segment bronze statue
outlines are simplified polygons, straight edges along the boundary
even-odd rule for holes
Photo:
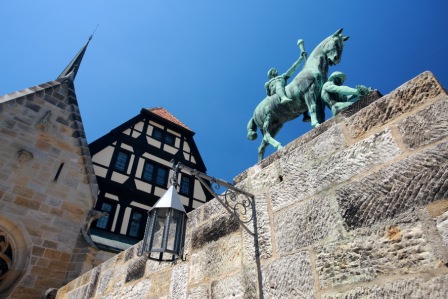
[[[278,149],[282,148],[281,144],[274,138],[280,130],[285,122],[296,118],[308,110],[311,117],[311,124],[314,128],[325,120],[325,114],[324,110],[325,106],[320,98],[322,87],[327,80],[328,70],[329,66],[339,64],[343,50],[344,42],[350,37],[342,35],[342,29],[340,29],[324,40],[315,48],[305,63],[303,68],[294,79],[294,80],[285,87],[285,94],[291,101],[286,100],[282,101],[281,97],[277,94],[267,96],[256,108],[252,117],[247,125],[248,133],[248,139],[255,140],[257,137],[256,129],[259,128],[263,136],[262,142],[258,149],[258,161],[262,160],[268,143]]]
[[[348,107],[354,103],[359,100],[359,97],[369,94],[372,90],[362,85],[357,85],[357,89],[346,86],[341,85],[345,82],[346,76],[344,73],[337,71],[331,74],[327,82],[323,85],[321,93],[321,98],[324,102],[332,111],[333,116],[337,115],[341,110]]]

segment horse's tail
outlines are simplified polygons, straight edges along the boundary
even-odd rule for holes
[[[247,127],[248,132],[247,137],[250,140],[255,140],[257,137],[257,132],[256,134],[257,126],[255,122],[253,116],[249,121]]]

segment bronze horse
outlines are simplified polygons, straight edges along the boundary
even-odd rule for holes
[[[292,81],[285,88],[286,95],[292,100],[291,102],[281,103],[280,98],[275,94],[271,96],[267,96],[256,108],[252,117],[247,125],[248,133],[248,139],[253,140],[257,138],[256,128],[259,127],[263,137],[261,144],[258,149],[258,162],[263,159],[267,145],[270,144],[278,150],[282,148],[281,144],[274,138],[280,130],[285,122],[289,121],[296,118],[308,110],[311,118],[311,124],[314,128],[325,120],[325,105],[321,99],[321,90],[323,85],[327,80],[329,66],[335,65],[340,62],[343,49],[344,43],[350,37],[342,35],[342,29],[340,29],[332,35],[325,39],[312,51],[303,68]]]

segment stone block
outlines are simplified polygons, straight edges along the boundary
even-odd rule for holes
[[[443,139],[448,136],[448,96],[443,93],[438,101],[405,119],[397,124],[401,134],[404,143],[408,148],[413,149],[417,148],[420,146],[429,144]]]
[[[188,275],[188,264],[184,263],[179,263],[173,268],[170,281],[170,288],[169,292],[170,298],[187,298]]]
[[[239,298],[243,299],[248,298],[256,298],[256,290],[252,287],[251,278],[247,277],[240,273],[234,275],[223,278],[212,282],[211,287],[211,298],[233,298],[237,299]]]
[[[21,186],[15,185],[13,188],[12,192],[15,193],[15,194],[25,198],[30,199],[33,197],[34,193],[35,192],[31,189]]]
[[[442,239],[444,244],[448,247],[448,211],[444,213],[436,218],[437,224],[437,230]]]
[[[441,275],[441,276],[428,279],[429,278],[421,278],[401,279],[387,282],[380,285],[369,285],[355,288],[351,290],[343,292],[330,292],[322,295],[322,299],[343,299],[362,298],[377,299],[388,298],[407,299],[436,298],[446,298],[446,294],[448,294],[448,275]]]
[[[262,169],[258,164],[252,168],[254,174],[250,176],[248,186],[250,191],[256,193],[272,186],[280,183],[283,179],[283,175],[278,160],[271,163]]]
[[[233,233],[239,229],[239,224],[235,217],[227,214],[224,214],[219,217],[215,218],[194,230],[192,233],[192,248],[197,249],[205,245],[210,242],[216,241],[221,238]]]
[[[37,277],[37,278],[34,285],[35,288],[47,289],[53,287],[58,287],[62,285],[62,278],[57,279],[59,278],[43,277]]]
[[[60,256],[61,256],[61,252],[56,250],[47,248],[48,249],[45,249],[44,257],[47,258],[54,260],[59,260]]]
[[[391,219],[399,214],[422,206],[437,200],[448,198],[448,174],[446,170],[448,166],[448,143],[442,143],[423,152],[410,156],[406,159],[395,163],[360,180],[340,188],[336,192],[342,215],[349,229],[371,225],[382,220]]]
[[[207,299],[211,298],[210,295],[210,290],[209,285],[199,285],[201,286],[191,287],[189,290],[188,295],[188,299]]]
[[[243,248],[244,260],[253,260],[256,254],[255,249],[258,255],[261,259],[267,259],[273,256],[273,251],[272,236],[269,212],[268,213],[267,193],[256,194],[254,201],[255,209],[254,221],[256,219],[256,228],[252,221],[246,224],[245,224],[250,233],[243,229],[242,228],[243,236]],[[256,239],[257,244],[254,244],[255,237]],[[252,213],[251,209],[248,213]]]
[[[311,259],[309,252],[301,252],[295,254],[282,257],[269,264],[262,267],[262,273],[263,297],[267,299],[288,298],[294,299],[297,298],[315,298],[314,281],[312,270]]]
[[[149,289],[149,295],[155,296],[153,297],[155,298],[165,296],[169,296],[170,284],[171,271],[169,269],[168,271],[158,272],[157,274],[153,275],[150,276],[151,283],[151,287]]]
[[[31,288],[19,286],[15,288],[10,297],[12,298],[19,299],[39,298],[44,294],[44,290],[39,288],[34,288],[36,287]]]
[[[197,284],[207,280],[213,279],[227,273],[233,272],[241,268],[241,239],[239,231],[225,236],[215,241],[211,241],[193,251],[189,258],[190,263],[189,284]]]
[[[101,273],[99,277],[96,294],[98,296],[100,296],[105,293],[113,277],[115,269],[114,269],[113,265],[109,265],[109,267],[104,267],[103,265]]]
[[[202,210],[202,216],[203,214],[201,221],[204,221],[210,219],[210,217],[215,217],[219,215],[220,214],[225,214],[226,212],[225,208],[216,198],[206,203],[200,207],[200,210]]]
[[[74,214],[75,215],[80,216],[84,215],[85,209],[82,208],[78,206],[65,201],[66,202],[63,202],[61,209],[70,214]]]
[[[23,207],[30,209],[37,210],[39,209],[41,204],[39,201],[27,198],[20,196],[16,196],[14,203]]]
[[[316,247],[316,269],[319,277],[319,281],[322,289],[343,285],[362,282],[367,282],[383,276],[403,275],[422,272],[428,272],[438,268],[443,265],[434,255],[433,249],[430,245],[420,223],[408,223],[416,216],[414,215],[397,223],[385,226],[380,226],[374,229],[361,229],[354,231],[351,235],[332,243],[327,243]]]
[[[145,273],[146,263],[147,258],[144,256],[141,257],[128,263],[127,268],[127,272],[125,280],[126,283],[131,281],[133,280],[137,280],[143,277]]]
[[[299,251],[304,247],[308,246],[325,239],[327,242],[333,240],[341,236],[344,229],[342,217],[339,215],[337,204],[333,195],[328,193],[318,197],[287,209],[282,210],[274,215],[275,232],[277,243],[277,249],[281,255],[288,254]]]
[[[44,248],[37,246],[33,246],[32,251],[32,255],[37,256],[43,256],[44,252],[45,252],[45,248]]]
[[[376,127],[379,127],[399,116],[430,100],[441,94],[446,94],[444,89],[431,72],[424,72],[396,89],[352,116],[346,119],[348,130],[353,138],[355,138]]]
[[[271,190],[271,201],[273,210],[276,211],[280,209],[304,199],[320,191],[330,188],[347,180],[377,165],[388,162],[401,153],[398,146],[393,138],[390,129],[384,131],[373,135],[343,150],[337,152],[330,156],[303,164],[300,148],[293,155],[282,157],[283,182],[272,187]]]

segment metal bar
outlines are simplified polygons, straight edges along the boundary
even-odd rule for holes
[[[227,188],[245,195],[253,199],[255,196],[252,194],[240,189],[235,187],[230,183],[223,180],[219,179],[209,176],[206,174],[198,171],[187,166],[186,166],[180,162],[177,162],[176,166],[179,170],[183,169],[190,173],[189,174],[203,178],[203,179],[211,181],[217,184]],[[175,163],[174,159],[172,162]]]

